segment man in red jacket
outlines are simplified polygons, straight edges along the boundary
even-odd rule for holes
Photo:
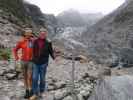
[[[32,83],[32,64],[31,59],[32,61],[33,46],[33,42],[32,44],[33,40],[32,42],[31,37],[33,37],[32,31],[31,29],[27,29],[26,28],[25,33],[22,40],[19,41],[14,49],[14,53],[16,61],[19,59],[18,51],[21,49],[22,53],[21,51],[22,55],[21,59],[23,72],[24,78],[24,83],[26,91],[25,94],[24,98],[29,98],[31,93]]]

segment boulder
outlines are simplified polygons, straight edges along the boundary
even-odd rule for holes
[[[97,84],[97,85],[94,90],[91,96],[88,100],[133,100],[133,76],[125,75],[123,76],[119,76],[105,77],[105,78],[98,81]]]
[[[12,80],[17,78],[18,74],[17,76],[17,73],[8,73],[4,76],[9,80]]]
[[[0,96],[1,100],[9,100],[11,99],[7,96]]]

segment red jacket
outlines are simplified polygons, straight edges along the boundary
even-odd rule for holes
[[[19,58],[18,54],[18,50],[21,49],[22,51],[22,55],[21,60],[24,61],[28,61],[32,60],[33,51],[32,44],[33,46],[32,42],[33,41],[31,41],[24,39],[20,41],[19,41],[13,51],[14,51],[14,55],[16,60],[20,59]],[[31,44],[30,45],[30,43],[31,43]]]

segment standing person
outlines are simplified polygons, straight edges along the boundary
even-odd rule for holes
[[[25,31],[25,32],[22,39],[19,41],[14,49],[15,60],[17,60],[15,61],[19,60],[19,56],[18,52],[21,48],[22,57],[21,58],[22,69],[24,77],[24,81],[25,89],[26,89],[24,97],[25,99],[29,98],[32,92],[31,93],[32,85],[32,65],[33,65],[31,61],[32,60],[33,48],[33,43],[32,43],[33,41],[31,40],[33,36],[32,31],[31,29],[27,28]]]
[[[32,85],[32,89],[33,95],[30,99],[31,100],[35,100],[40,93],[40,97],[42,94],[45,90],[45,78],[47,70],[48,63],[49,59],[49,55],[54,59],[55,59],[53,50],[52,45],[52,43],[47,40],[47,37],[48,33],[46,29],[40,29],[40,31],[38,39],[34,41],[33,52],[33,66],[32,81],[33,81]],[[40,82],[39,80],[40,78]]]

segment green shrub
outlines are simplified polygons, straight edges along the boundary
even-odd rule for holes
[[[4,49],[0,49],[0,60],[9,60],[11,57],[11,50],[6,48]]]

